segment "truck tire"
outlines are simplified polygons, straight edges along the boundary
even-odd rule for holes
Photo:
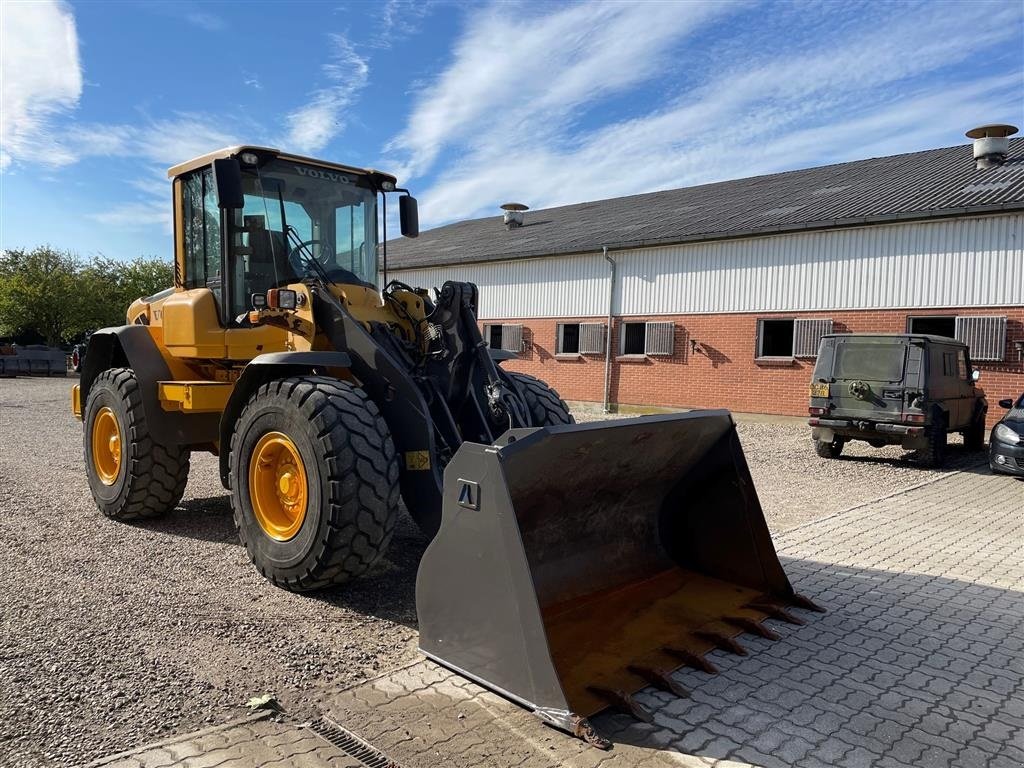
[[[84,450],[89,486],[98,508],[108,517],[120,520],[134,520],[159,516],[173,509],[182,498],[189,474],[190,452],[187,448],[160,444],[152,438],[145,417],[139,383],[133,370],[125,368],[116,368],[100,372],[91,386],[84,414]]]
[[[339,585],[368,571],[386,551],[399,514],[399,464],[388,427],[374,403],[360,389],[331,377],[310,376],[281,379],[262,385],[249,399],[232,433],[229,459],[232,508],[239,536],[256,568],[273,584],[292,591],[308,591]]]
[[[546,426],[566,424],[574,424],[575,420],[564,401],[559,396],[557,392],[543,381],[526,374],[502,370],[502,373],[513,382],[522,393],[534,422],[534,426]]]
[[[936,419],[932,426],[926,430],[926,446],[919,454],[922,465],[931,468],[940,468],[945,464],[947,441],[946,420],[942,419]]]
[[[838,437],[829,442],[818,440],[813,440],[816,454],[820,457],[825,458],[838,458],[841,454],[846,441]]]
[[[964,441],[966,450],[975,452],[984,450],[985,446],[985,436],[986,432],[985,425],[986,415],[985,411],[979,411],[972,420],[971,424],[964,433]]]

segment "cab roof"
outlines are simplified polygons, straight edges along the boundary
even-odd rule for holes
[[[390,181],[397,184],[397,178],[393,175],[372,169],[361,168],[283,152],[279,149],[252,145],[238,145],[218,149],[172,167],[167,172],[168,178],[173,179],[192,170],[210,165],[214,160],[235,157],[248,150],[263,155],[272,155],[277,158],[283,159],[345,172],[371,176],[378,181]]]
[[[912,333],[904,334],[864,333],[833,333],[823,335],[823,338],[852,339],[860,339],[864,338],[878,341],[893,340],[924,340],[930,343],[934,343],[967,347],[966,343],[949,337],[930,334],[916,334]]]

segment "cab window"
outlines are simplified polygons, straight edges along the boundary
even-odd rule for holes
[[[183,248],[185,259],[185,287],[189,289],[196,288],[219,288],[221,283],[220,263],[221,259],[221,213],[216,199],[211,168],[188,175],[183,181]]]
[[[243,209],[228,213],[228,230],[230,239],[228,315],[241,319],[251,306],[251,297],[268,289],[302,281],[308,274],[318,274],[333,282],[372,286],[376,278],[376,194],[365,178],[275,158],[259,167],[242,167]]]
[[[956,356],[954,352],[948,351],[942,353],[943,369],[943,376],[952,378],[957,376],[957,369]]]

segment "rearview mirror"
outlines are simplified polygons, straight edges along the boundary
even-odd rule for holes
[[[1013,406],[1013,400],[1009,398],[1005,398],[1007,399],[1002,399],[998,401],[998,405],[1002,408],[1007,409],[1011,409]]]
[[[238,160],[233,158],[214,159],[213,166],[215,191],[219,209],[239,209],[244,207],[244,200],[240,164]]]
[[[981,373],[979,370],[975,369],[972,373],[972,380],[973,382],[977,382],[980,378],[981,377]]]
[[[418,206],[416,198],[409,195],[402,195],[399,199],[400,227],[402,236],[413,238],[417,237],[419,233],[418,216]]]

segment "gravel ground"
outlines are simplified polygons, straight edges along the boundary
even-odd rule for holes
[[[271,692],[289,713],[312,713],[323,689],[356,682],[405,663],[416,656],[414,589],[416,565],[426,541],[410,522],[400,525],[388,556],[374,574],[342,590],[304,597],[273,588],[255,573],[234,531],[228,499],[219,482],[214,457],[194,454],[188,488],[181,507],[163,520],[132,525],[107,520],[95,510],[82,469],[82,427],[69,413],[70,380],[52,379],[0,380],[0,546],[0,579],[6,588],[0,618],[0,766],[74,765],[174,733],[184,732],[239,715],[249,697]],[[829,462],[814,455],[806,427],[741,422],[739,430],[771,529],[778,531],[924,481],[935,473],[914,466],[900,450],[848,446],[849,458]],[[976,464],[981,457],[952,448],[950,469]]]

